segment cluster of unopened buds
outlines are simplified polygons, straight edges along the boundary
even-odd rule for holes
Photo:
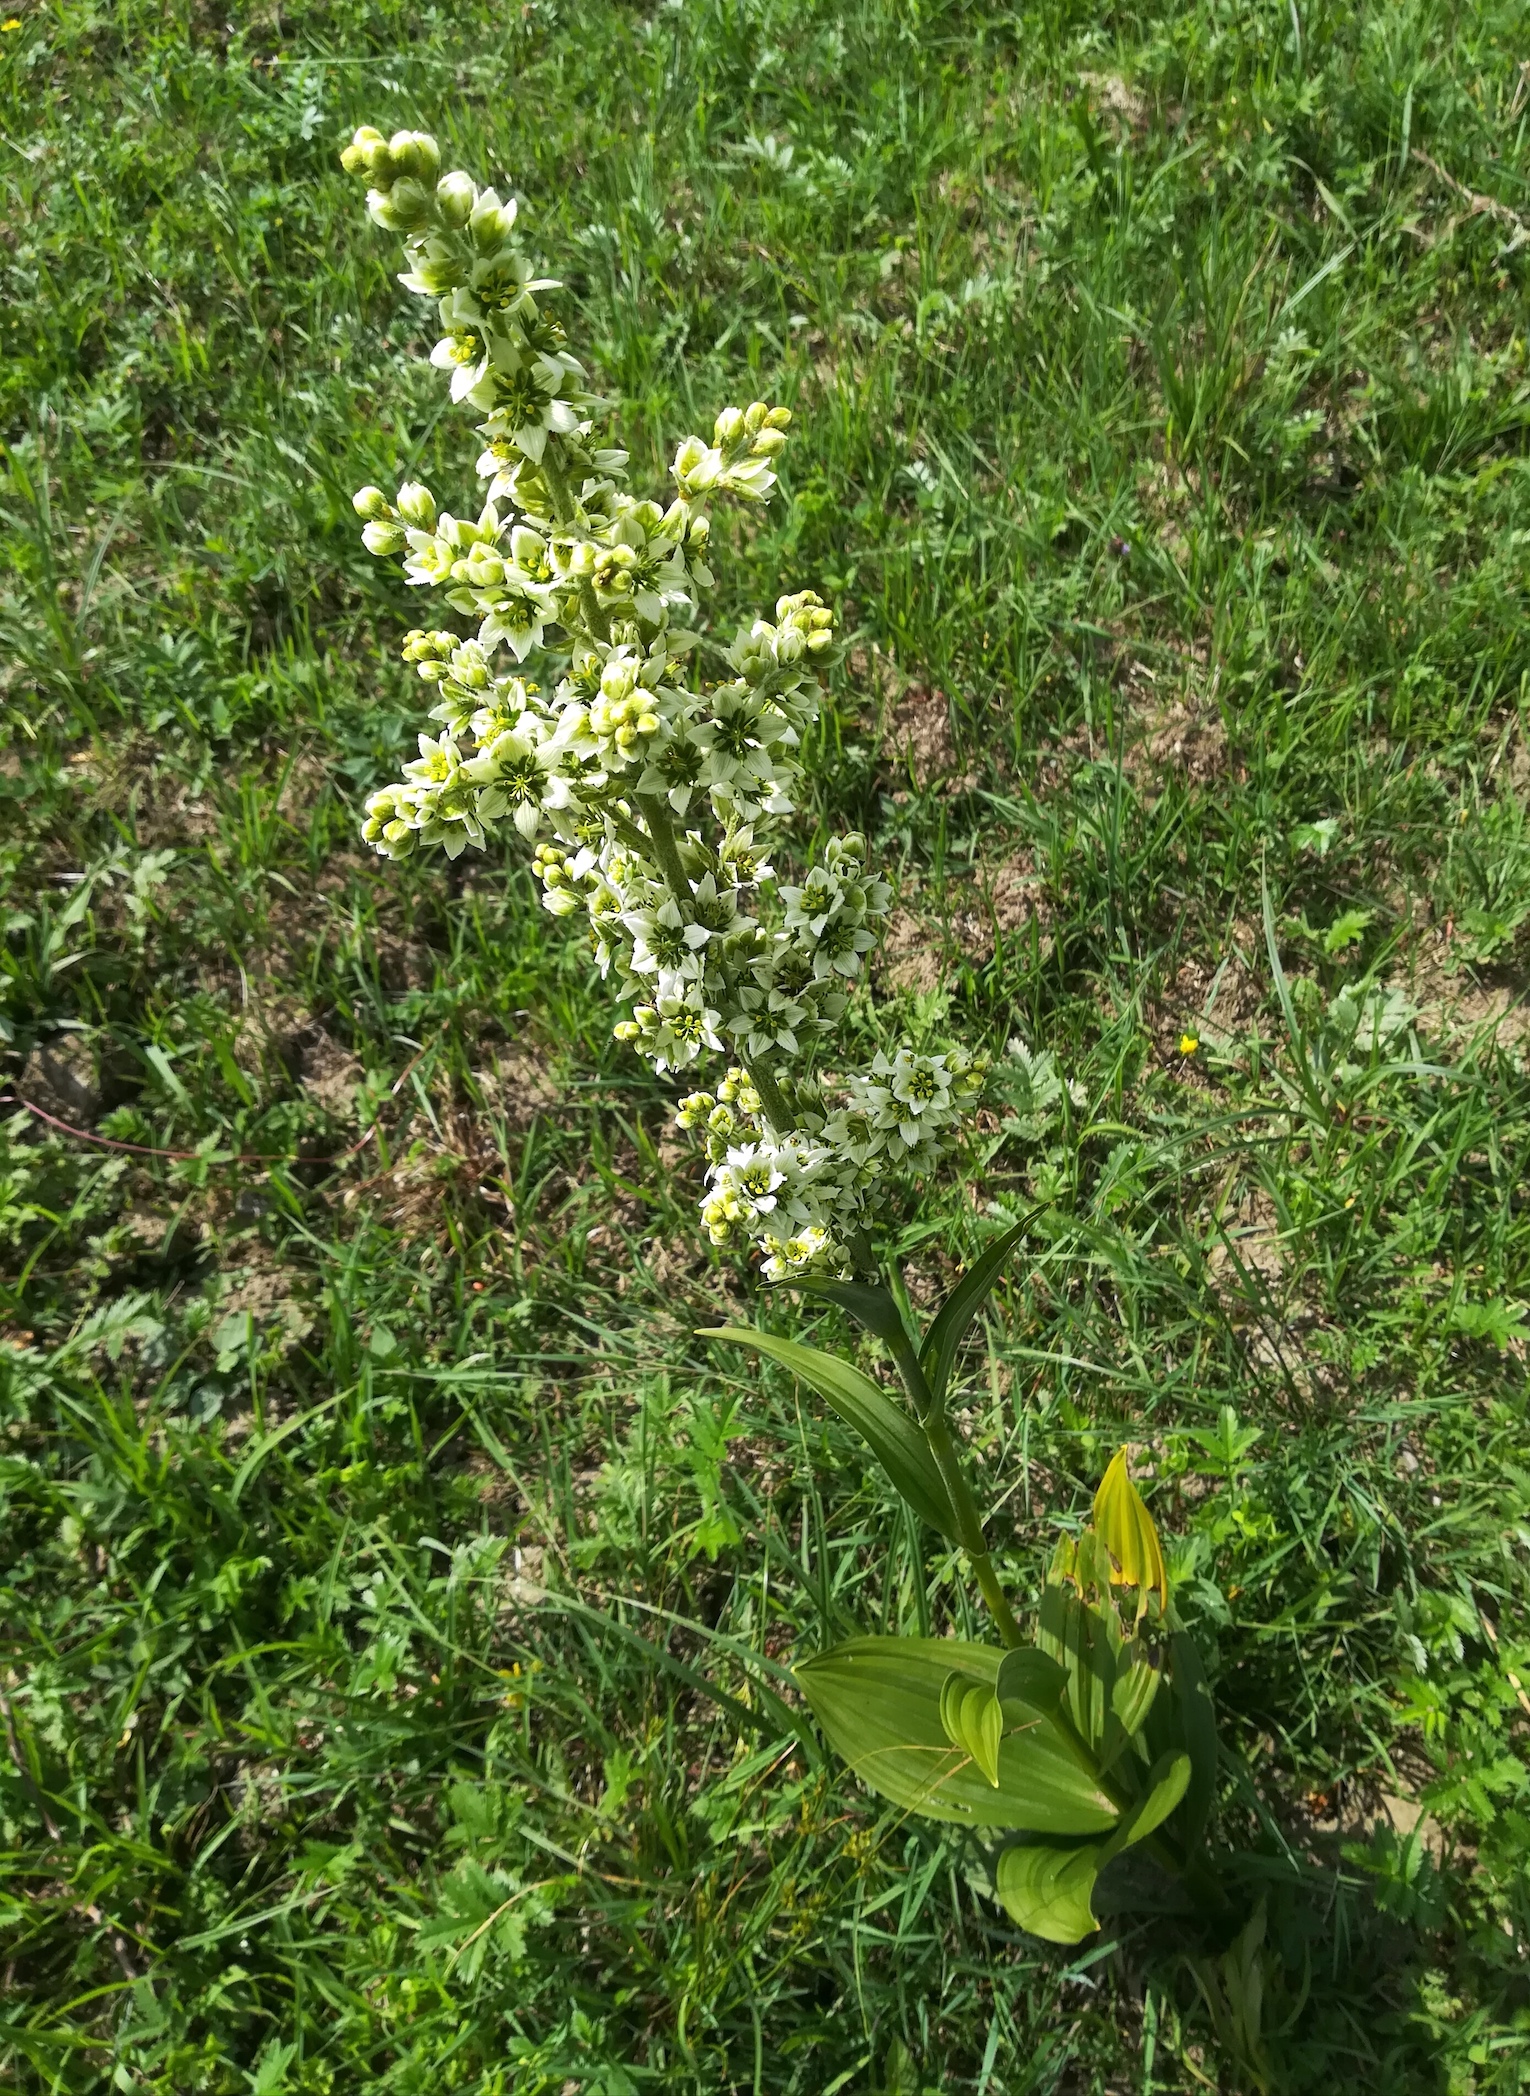
[[[453,516],[418,481],[355,496],[366,546],[473,623],[471,633],[415,628],[402,651],[437,697],[415,758],[367,803],[362,836],[391,858],[438,844],[453,858],[511,825],[527,843],[551,914],[586,913],[596,963],[631,1009],[615,1030],[665,1072],[718,1052],[739,1058],[717,1093],[687,1100],[680,1124],[705,1131],[709,1173],[702,1220],[715,1243],[757,1245],[771,1274],[851,1268],[863,1256],[873,1183],[891,1167],[929,1172],[953,1140],[983,1081],[981,1063],[957,1053],[878,1055],[867,1073],[841,1078],[828,1104],[809,1070],[837,1030],[892,904],[891,886],[870,870],[863,836],[836,837],[797,883],[775,880],[781,821],[792,814],[834,644],[834,614],[811,589],[786,595],[718,651],[728,675],[713,684],[700,677],[699,602],[713,584],[706,498],[769,499],[791,415],[764,402],[723,409],[708,440],[689,435],[675,451],[667,506],[630,492],[624,452],[596,434],[613,409],[591,388],[550,299],[560,287],[525,252],[516,203],[442,168],[434,139],[360,129],[341,159],[368,180],[372,219],[405,237],[405,288],[436,303],[442,333],[431,354],[457,399],[480,414],[478,476],[489,485],[474,518]]]
[[[846,1073],[833,1087],[833,1101],[817,1086],[800,1088],[794,1128],[783,1134],[773,1129],[746,1068],[732,1067],[715,1094],[699,1090],[680,1102],[676,1125],[700,1139],[709,1165],[701,1218],[713,1243],[722,1247],[750,1241],[766,1253],[766,1278],[781,1279],[805,1270],[849,1268],[869,1235],[879,1181],[888,1170],[928,1172],[937,1163],[985,1084],[988,1060],[956,1051],[922,1055],[906,1047],[874,1058],[869,1074]]]

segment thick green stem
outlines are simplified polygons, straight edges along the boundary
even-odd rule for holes
[[[551,435],[538,470],[548,490],[555,524],[565,528],[578,522],[578,504],[567,478],[558,464],[555,454],[558,439]],[[609,641],[611,622],[609,614],[600,607],[592,582],[585,580],[580,585],[580,601],[590,632],[601,641]]]
[[[1023,1634],[999,1582],[989,1554],[985,1549],[981,1554],[969,1553],[969,1559],[980,1588],[1006,1648],[1016,1650],[1023,1642]]]
[[[788,1133],[795,1129],[796,1121],[773,1073],[757,1060],[741,1054],[741,1060],[758,1093],[769,1125],[778,1135]]]
[[[676,903],[688,914],[693,904],[691,885],[685,873],[669,812],[664,802],[652,795],[633,795],[635,806],[646,824],[655,858]]]
[[[906,1335],[892,1339],[891,1348],[937,1468],[946,1487],[957,1520],[957,1540],[968,1557],[986,1603],[1007,1648],[1020,1646],[1023,1634],[999,1582],[988,1551],[981,1512],[968,1481],[958,1448],[943,1410],[935,1404],[911,1341]]]
[[[580,600],[591,632],[601,641],[609,641],[611,630],[611,617],[599,604],[593,584],[586,579],[580,586]]]
[[[555,437],[550,439],[537,469],[548,490],[552,505],[554,520],[559,526],[568,526],[576,521],[577,507],[567,480],[557,463],[554,454]]]

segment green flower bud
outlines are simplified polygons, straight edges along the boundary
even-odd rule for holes
[[[457,636],[447,631],[412,629],[406,635],[402,644],[402,653],[405,660],[423,663],[448,657],[460,646]]]
[[[406,483],[399,488],[397,498],[397,511],[406,523],[424,531],[434,531],[438,511],[430,491],[422,483]]]
[[[357,491],[353,497],[353,508],[362,519],[369,522],[390,520],[394,513],[382,491],[374,485],[368,485]]]
[[[398,174],[432,182],[440,172],[440,153],[435,139],[427,133],[402,130],[393,135],[388,144],[388,150]]]
[[[356,130],[350,143],[341,153],[341,164],[347,173],[363,173],[375,182],[384,183],[392,179],[393,170],[388,162],[387,144],[381,132],[371,126],[362,126]]]
[[[452,229],[460,229],[468,223],[476,206],[478,192],[476,185],[468,174],[458,169],[441,178],[436,187],[436,203],[443,219]]]
[[[475,247],[483,256],[491,255],[505,245],[512,235],[516,216],[514,211],[496,203],[485,205],[480,203],[472,212],[469,221],[469,229]]]
[[[430,197],[418,181],[406,177],[395,181],[387,191],[375,189],[368,193],[368,209],[374,221],[386,230],[407,233],[418,231],[427,223],[430,215]]]
[[[362,535],[364,543],[368,551],[379,557],[388,557],[401,551],[406,543],[405,533],[401,527],[394,522],[382,521],[367,522]]]

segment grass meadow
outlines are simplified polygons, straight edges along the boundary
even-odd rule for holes
[[[1530,2083],[1530,1503],[1529,511],[1530,47],[1520,6],[1331,0],[658,0],[257,0],[21,0],[0,27],[0,629],[4,1082],[0,1121],[0,2082],[20,2095],[433,2096],[1143,2096],[1217,2088],[1495,2096]],[[1029,1241],[962,1365],[961,1424],[1002,1497],[997,1560],[1018,1607],[1033,1603],[1057,1522],[1082,1518],[1110,1450],[1128,1440],[1216,1685],[1225,1755],[1219,1827],[1266,1929],[1256,1991],[1176,1924],[1129,1917],[1064,1953],[1006,1922],[964,1838],[882,1809],[815,1744],[783,1669],[837,1636],[957,1623],[956,1581],[851,1437],[781,1371],[709,1353],[693,1327],[772,1311],[742,1266],[697,1242],[697,1167],[670,1137],[665,1089],[611,1039],[609,998],[514,851],[385,866],[356,842],[359,803],[409,751],[424,705],[396,646],[419,606],[360,546],[351,490],[418,472],[463,508],[475,446],[336,152],[357,122],[437,131],[448,161],[513,187],[654,484],[681,432],[756,394],[794,407],[782,501],[728,529],[724,622],[808,585],[834,600],[848,636],[799,829],[853,820],[902,874],[901,905],[858,1026],[1052,1051],[1078,1099],[991,1111],[969,1162],[905,1219],[910,1288],[927,1297],[1003,1216],[1033,1215]]]

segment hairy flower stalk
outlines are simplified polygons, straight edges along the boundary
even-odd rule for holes
[[[341,158],[367,180],[373,220],[405,237],[405,288],[436,303],[442,332],[430,360],[449,375],[452,398],[478,411],[484,498],[474,518],[453,516],[420,484],[356,494],[365,544],[472,624],[470,634],[420,627],[402,647],[436,697],[417,757],[367,803],[363,837],[391,858],[438,844],[453,858],[512,825],[530,847],[545,906],[556,916],[584,913],[596,964],[628,1011],[614,1029],[663,1074],[717,1056],[726,1074],[682,1102],[678,1122],[704,1144],[709,1169],[701,1219],[713,1243],[756,1248],[768,1279],[869,1270],[877,1186],[892,1172],[927,1175],[948,1150],[985,1078],[982,1058],[902,1047],[826,1085],[819,1074],[893,900],[858,833],[832,839],[798,883],[775,868],[801,785],[803,744],[821,709],[820,673],[834,650],[834,615],[812,589],[787,595],[722,646],[698,630],[699,605],[711,587],[709,498],[768,501],[790,414],[761,402],[722,410],[709,441],[689,435],[676,448],[667,507],[629,491],[626,453],[602,440],[613,406],[594,391],[555,311],[556,281],[538,274],[521,244],[517,205],[441,166],[432,137],[361,129]]]

